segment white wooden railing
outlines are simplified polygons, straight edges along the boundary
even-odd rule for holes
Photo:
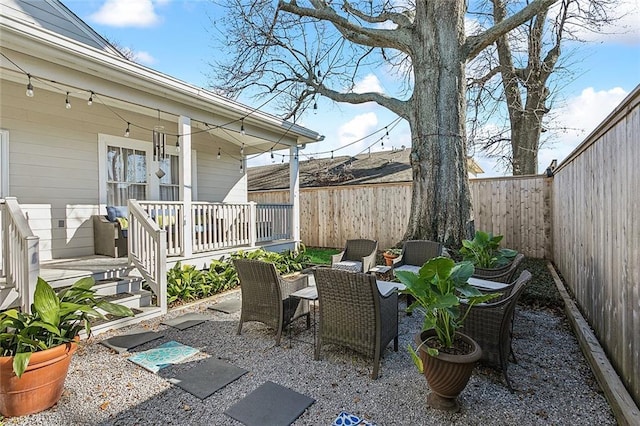
[[[28,222],[15,197],[8,197],[0,202],[0,219],[2,226],[0,233],[2,244],[1,254],[2,258],[2,276],[5,280],[3,295],[7,297],[13,288],[20,299],[21,310],[29,313],[32,302],[39,273],[39,237],[35,236],[29,226]],[[5,300],[0,300],[0,306],[7,304]]]
[[[292,204],[269,204],[259,205],[253,202],[247,203],[224,203],[192,202],[190,214],[191,252],[198,253],[247,246],[253,247],[257,243],[291,238],[291,224]],[[166,232],[167,246],[167,256],[185,256],[185,237],[186,214],[183,202],[163,202],[139,201],[138,204],[150,220]]]
[[[147,209],[135,200],[128,200],[129,217],[128,236],[128,261],[137,268],[157,298],[157,302],[163,313],[167,311],[167,284],[166,269],[167,247],[167,232],[159,227],[157,223],[149,216]]]
[[[271,241],[281,239],[291,239],[291,223],[292,205],[288,204],[258,204],[256,207],[256,241],[259,242]]]

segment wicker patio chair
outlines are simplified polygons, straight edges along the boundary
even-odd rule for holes
[[[345,248],[342,252],[332,256],[331,268],[341,269],[353,272],[367,272],[375,266],[378,244],[376,240],[362,239],[347,240]]]
[[[531,279],[531,273],[525,270],[519,276],[509,297],[503,299],[496,302],[490,302],[474,305],[469,311],[461,331],[475,340],[480,346],[482,350],[481,362],[501,369],[509,390],[514,392],[508,376],[509,355],[513,356],[513,361],[517,362],[511,346],[512,336],[512,326],[516,304],[526,285]],[[469,308],[467,304],[461,303],[461,309],[463,313]]]
[[[314,272],[318,292],[319,310],[319,336],[314,359],[319,359],[322,346],[328,344],[344,346],[373,358],[374,362],[371,378],[377,379],[381,354],[390,342],[394,340],[394,351],[398,351],[398,297],[395,291],[387,295],[381,295],[373,275],[326,268],[318,268]]]
[[[234,259],[233,262],[239,277],[241,292],[241,314],[237,334],[241,334],[243,323],[251,321],[259,321],[276,330],[276,345],[280,344],[282,331],[290,322],[305,315],[307,320],[307,329],[310,328],[310,318],[308,302],[289,296],[308,285],[308,276],[303,274],[293,278],[283,278],[279,276],[274,265],[270,263],[247,259]]]
[[[442,254],[442,244],[427,240],[410,240],[404,242],[401,255],[394,259],[392,267],[394,272],[399,271],[408,271],[418,273],[419,269],[429,260]]]
[[[512,262],[499,268],[480,268],[476,267],[473,276],[474,277],[497,282],[508,283],[513,282],[517,268],[524,258],[524,254],[518,253]]]

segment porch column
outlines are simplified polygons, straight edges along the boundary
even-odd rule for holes
[[[183,203],[184,209],[183,238],[183,256],[188,257],[192,255],[192,238],[193,230],[191,210],[192,193],[191,144],[191,129],[190,118],[185,116],[180,116],[178,122],[178,132],[180,136],[179,171],[180,176],[179,195],[180,199]]]
[[[299,163],[298,146],[292,146],[290,149],[290,168],[289,172],[290,176],[290,204],[292,204],[291,227],[291,232],[292,238],[295,242],[295,248],[298,249],[300,241],[300,200],[299,196],[300,191],[299,184]]]

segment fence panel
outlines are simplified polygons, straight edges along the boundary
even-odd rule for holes
[[[619,375],[636,402],[640,405],[640,309],[640,195],[637,186],[640,181],[640,89],[637,88],[585,141],[556,171],[553,183],[553,199],[554,259],[569,287]]]
[[[378,239],[380,249],[393,246],[401,240],[407,227],[411,200],[411,183],[399,183],[309,188],[302,188],[300,192],[301,239],[307,246],[330,247],[343,247],[346,239],[363,237]],[[543,258],[552,258],[551,209],[551,179],[539,176],[475,179],[470,181],[476,229],[504,235],[503,246],[513,248],[529,256]],[[249,200],[260,203],[286,203],[289,196],[288,190],[249,193]]]

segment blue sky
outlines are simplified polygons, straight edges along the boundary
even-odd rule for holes
[[[209,83],[210,63],[225,53],[213,48],[213,22],[221,13],[209,0],[62,0],[65,5],[102,35],[133,52],[140,63],[200,87],[207,87]],[[539,170],[543,171],[553,158],[562,161],[640,82],[640,7],[637,0],[623,0],[617,9],[622,16],[615,27],[607,28],[607,35],[588,35],[589,42],[576,45],[572,58],[575,74],[572,80],[564,80],[556,102],[559,126],[569,129],[559,134],[540,151]],[[368,139],[345,148],[340,148],[393,122],[395,115],[372,103],[356,106],[332,103],[321,98],[316,115],[310,112],[297,122],[325,135],[325,141],[310,145],[302,152],[307,155],[326,156],[331,154],[315,154],[335,150],[335,155],[355,155],[376,142],[377,138]],[[382,149],[380,142],[371,147],[372,152],[411,145],[407,126],[401,124],[389,132],[391,136]],[[375,72],[363,78],[359,83],[363,90],[387,91],[393,83],[393,79]],[[505,175],[502,167],[476,153],[475,158],[485,171],[481,177]],[[249,163],[262,164],[272,161],[266,156]],[[257,102],[240,98],[250,105]],[[267,106],[263,110],[275,113]]]

